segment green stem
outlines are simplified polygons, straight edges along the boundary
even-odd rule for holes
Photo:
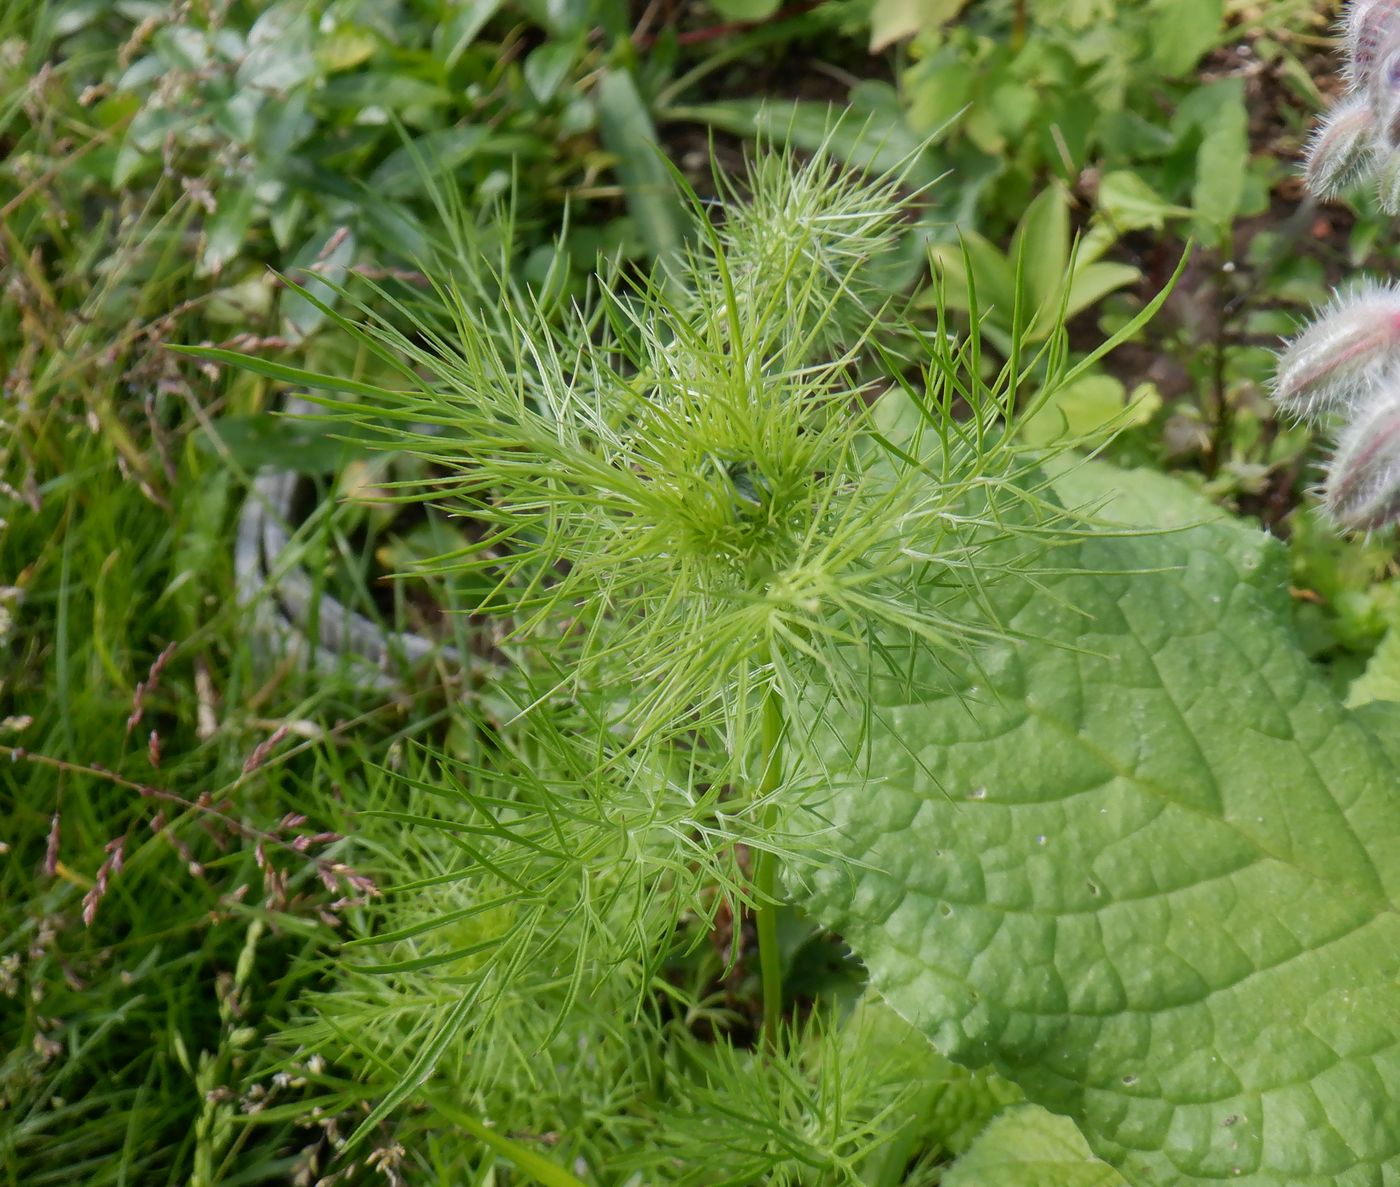
[[[778,940],[777,917],[778,902],[777,887],[778,862],[773,854],[759,851],[754,859],[754,877],[756,894],[755,921],[758,941],[763,999],[763,1041],[768,1050],[776,1050],[783,1005],[782,967]],[[784,726],[781,697],[777,690],[770,690],[764,703],[762,719],[762,765],[758,790],[760,798],[769,795],[779,784],[782,777],[782,738]],[[764,832],[771,832],[777,821],[776,805],[769,804],[764,813]]]
[[[440,1098],[435,1097],[432,1104],[441,1114],[476,1138],[494,1152],[510,1160],[521,1173],[544,1187],[586,1187],[582,1181],[569,1171],[555,1164],[535,1151],[483,1124],[474,1117]]]

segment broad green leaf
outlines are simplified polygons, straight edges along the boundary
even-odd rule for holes
[[[942,1179],[943,1187],[1119,1187],[1123,1181],[1113,1168],[1094,1158],[1081,1134],[1067,1118],[1055,1115],[1033,1105],[1014,1107],[993,1121],[969,1150]]]
[[[1400,702],[1400,627],[1392,626],[1387,632],[1369,662],[1363,674],[1352,683],[1348,693],[1348,704],[1355,706],[1379,700],[1383,701]]]
[[[1106,439],[1114,433],[1147,421],[1161,406],[1160,393],[1151,384],[1144,384],[1129,394],[1122,383],[1111,375],[1093,372],[1059,388],[1020,425],[1020,437],[1029,445],[1040,447],[1065,437],[1081,442]]]
[[[1083,539],[1033,589],[1008,585],[991,591],[1003,619],[1023,641],[990,647],[959,673],[927,667],[875,688],[867,721],[843,721],[828,707],[822,744],[830,784],[846,788],[831,804],[834,858],[810,874],[809,907],[867,962],[873,987],[955,1062],[993,1067],[1045,1108],[1074,1117],[1094,1151],[1138,1187],[1182,1187],[1229,1182],[1251,1187],[1389,1187],[1400,1180],[1400,744],[1381,743],[1374,728],[1400,733],[1400,712],[1379,702],[1353,712],[1341,705],[1294,640],[1284,548],[1159,476],[1082,466],[1056,483],[1066,503],[1094,503],[1121,487],[1105,516],[1179,531]]]

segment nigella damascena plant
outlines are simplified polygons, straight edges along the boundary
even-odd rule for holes
[[[1312,136],[1306,152],[1305,178],[1309,191],[1320,197],[1332,197],[1366,180],[1375,180],[1381,204],[1389,213],[1400,213],[1400,66],[1400,0],[1357,0],[1348,7],[1344,20],[1345,71],[1350,92],[1326,114]]]
[[[1400,286],[1370,286],[1337,298],[1312,325],[1286,346],[1279,359],[1273,391],[1275,403],[1284,411],[1310,422],[1339,422],[1343,425],[1323,488],[1325,508],[1340,527],[1367,532],[1400,521]]]

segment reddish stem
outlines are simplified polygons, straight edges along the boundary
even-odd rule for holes
[[[760,21],[730,22],[677,33],[676,38],[677,44],[682,46],[701,44],[801,15],[815,8],[821,0],[804,0],[804,2],[789,6]],[[632,43],[639,49],[651,48],[660,38],[662,33],[633,34]]]

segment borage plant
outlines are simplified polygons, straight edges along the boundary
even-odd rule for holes
[[[726,1051],[749,1042],[743,1017],[712,1007],[714,986],[747,957],[742,919],[753,918],[762,992],[759,1058],[784,1059],[797,1043],[784,1018],[779,866],[812,864],[824,847],[823,800],[832,790],[811,746],[813,702],[874,725],[871,680],[908,684],[1012,635],[988,594],[1008,580],[1033,583],[1049,548],[1075,534],[1082,518],[1053,496],[1037,455],[1017,443],[1021,423],[1155,312],[1155,303],[1092,356],[1071,365],[1062,324],[1027,358],[1016,347],[1042,309],[1001,311],[1012,328],[1010,358],[998,368],[982,356],[975,291],[969,327],[917,330],[866,277],[898,243],[907,200],[899,176],[853,177],[820,152],[804,163],[770,153],[711,207],[689,192],[696,237],[684,260],[647,278],[604,269],[587,305],[561,307],[512,283],[510,263],[464,265],[425,302],[383,289],[357,322],[329,315],[404,381],[394,390],[207,349],[200,354],[320,391],[329,413],[431,463],[439,477],[397,495],[433,501],[466,523],[470,543],[428,567],[479,590],[473,611],[489,623],[490,678],[462,711],[472,720],[457,753],[400,775],[401,801],[368,814],[445,838],[399,869],[405,881],[366,940],[390,954],[354,973],[364,1046],[393,1078],[359,1133],[368,1134],[448,1057],[455,1080],[485,1094],[511,1079],[498,1060],[480,1056],[493,1021],[517,1037],[492,1049],[523,1067],[579,1017],[678,1018]],[[725,964],[706,986],[678,971],[715,936]]]

